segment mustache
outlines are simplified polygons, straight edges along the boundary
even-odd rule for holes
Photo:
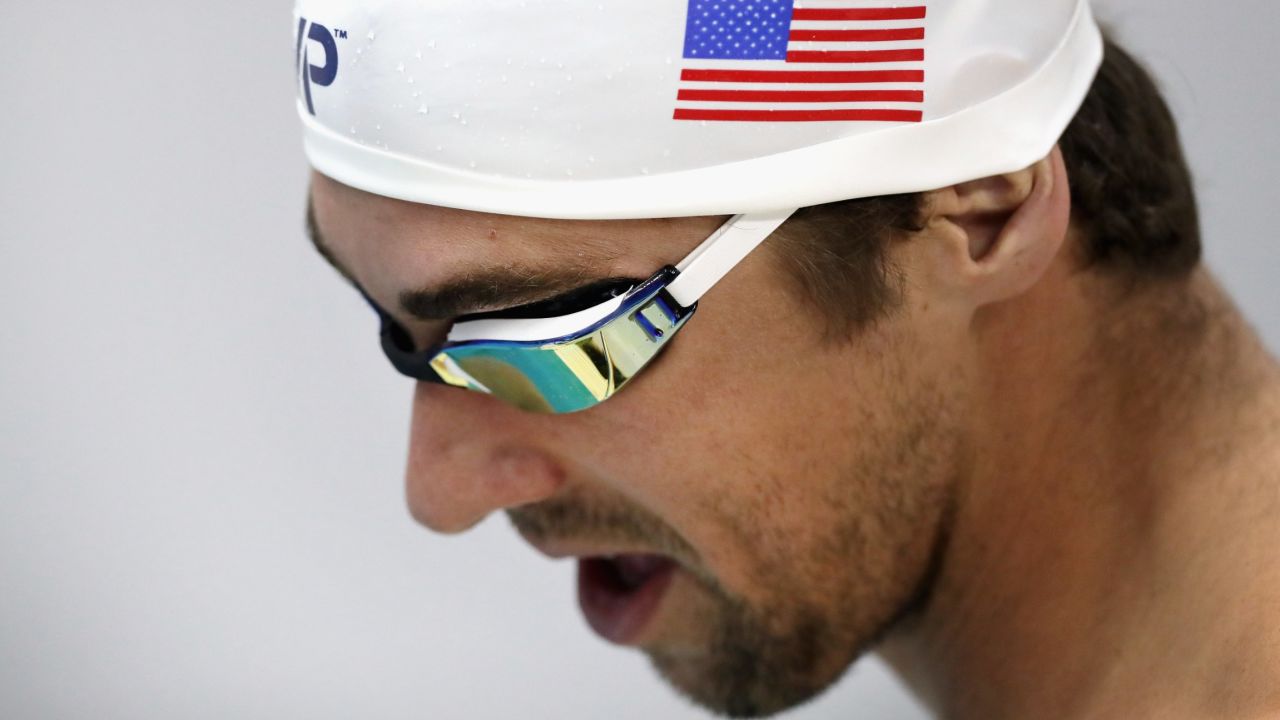
[[[699,562],[699,554],[680,534],[651,512],[633,504],[617,501],[611,503],[593,502],[571,497],[560,497],[505,510],[509,520],[522,535],[536,541],[570,540],[614,544],[636,545],[690,564]]]

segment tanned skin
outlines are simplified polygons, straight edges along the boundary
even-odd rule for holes
[[[1029,169],[928,193],[924,229],[889,248],[904,291],[901,305],[847,341],[832,342],[819,315],[788,282],[768,241],[705,296],[696,315],[657,362],[615,398],[585,412],[561,416],[527,414],[484,395],[420,382],[414,395],[406,496],[415,518],[438,532],[461,532],[496,510],[506,510],[525,539],[553,557],[639,552],[668,554],[680,567],[655,617],[633,642],[679,690],[710,709],[739,716],[761,716],[796,705],[828,687],[860,654],[877,649],[939,717],[956,720],[1278,718],[1280,707],[1280,368],[1204,269],[1182,279],[1135,283],[1120,270],[1085,266],[1061,155],[1056,151]],[[317,175],[312,185],[316,238],[327,256],[425,345],[441,338],[449,322],[412,319],[398,304],[405,294],[477,277],[510,278],[513,297],[606,277],[643,277],[685,255],[724,218],[591,222],[517,218],[418,205],[367,195]]]
[[[974,313],[972,326],[975,399],[971,409],[972,464],[960,486],[943,567],[922,608],[895,627],[880,652],[942,718],[1280,718],[1280,374],[1275,360],[1208,272],[1200,268],[1187,280],[1131,284],[1118,272],[1082,271],[1072,252],[1062,252],[1028,291]],[[1074,226],[1068,230],[1067,249],[1080,246]]]

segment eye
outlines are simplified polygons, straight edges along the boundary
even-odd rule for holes
[[[495,311],[467,315],[456,318],[455,322],[480,319],[531,319],[557,317],[584,310],[624,294],[643,282],[634,279],[626,278],[612,278],[595,282],[556,296],[537,302]]]

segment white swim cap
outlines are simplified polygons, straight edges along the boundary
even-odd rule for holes
[[[472,210],[536,217],[595,219],[731,214],[800,207],[851,198],[933,189],[1026,167],[1047,155],[1082,103],[1102,58],[1102,39],[1086,0],[600,0],[298,0],[295,15],[299,100],[307,154],[316,170],[355,188],[399,199]]]

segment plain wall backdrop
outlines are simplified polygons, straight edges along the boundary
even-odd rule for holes
[[[411,384],[392,373],[376,347],[374,317],[310,250],[301,223],[307,173],[294,112],[293,53],[288,2],[0,2],[0,483],[0,717],[121,719],[704,718],[653,676],[642,656],[605,645],[587,630],[574,601],[571,564],[547,562],[520,542],[500,515],[462,538],[435,537],[410,522],[400,486]],[[1275,165],[1280,159],[1276,35],[1280,7],[1273,1],[1113,0],[1097,8],[1162,80],[1178,116],[1201,193],[1208,261],[1275,349],[1280,345]],[[925,718],[877,661],[859,663],[836,689],[787,718]]]

